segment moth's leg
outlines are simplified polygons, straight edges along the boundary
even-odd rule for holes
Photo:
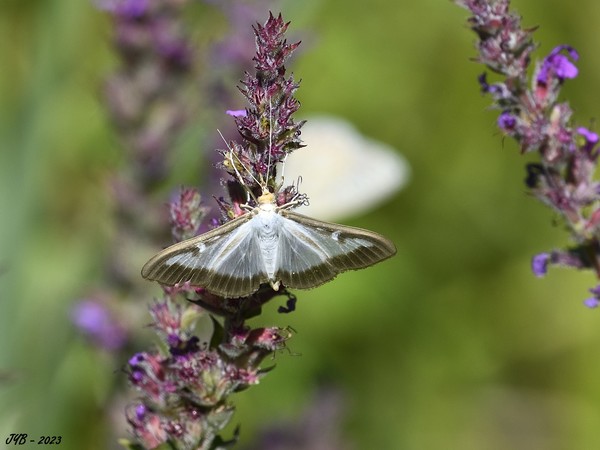
[[[256,210],[256,207],[253,207],[247,203],[245,204],[239,204],[240,208],[248,212],[252,212]],[[249,202],[249,197],[248,200]]]
[[[288,209],[299,206],[307,206],[309,203],[308,197],[304,194],[296,193],[290,202],[286,203],[285,204],[278,207],[277,206],[277,211],[285,209]]]

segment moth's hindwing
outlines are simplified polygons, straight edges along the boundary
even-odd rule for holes
[[[176,244],[162,251],[149,260],[142,269],[142,277],[167,285],[188,282],[192,285],[203,287],[214,294],[232,298],[246,296],[258,290],[261,283],[268,282],[258,241],[254,235],[250,221],[255,215],[248,213],[204,234]]]
[[[394,244],[388,239],[379,234],[363,229],[320,221],[289,211],[284,210],[280,212],[284,219],[279,240],[278,257],[278,271],[276,276],[286,287],[304,289],[313,288],[333,279],[338,274],[348,270],[354,270],[364,268],[377,263],[394,255],[396,251]]]

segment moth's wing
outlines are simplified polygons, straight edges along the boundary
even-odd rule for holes
[[[249,295],[258,290],[260,284],[268,281],[258,240],[251,222],[253,215],[246,214],[202,235],[183,241],[165,249],[149,260],[142,269],[142,277],[167,285],[188,282],[192,285],[206,288],[209,292],[226,297],[241,297]]]
[[[290,211],[283,210],[279,212],[284,220],[281,226],[278,259],[278,271],[276,276],[286,287],[305,289],[315,287],[332,279],[338,274],[345,271],[364,268],[377,263],[394,255],[396,251],[394,244],[388,239],[374,232],[358,228],[319,221]]]

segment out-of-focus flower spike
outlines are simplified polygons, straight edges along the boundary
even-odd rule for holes
[[[170,204],[170,217],[172,228],[172,234],[176,242],[182,241],[188,239],[197,235],[201,225],[209,209],[203,206],[201,196],[198,190],[193,188],[182,188],[177,196]]]
[[[490,84],[485,74],[479,76],[478,81],[482,91],[492,96],[493,107],[502,111],[497,121],[498,127],[507,135],[515,139],[523,152],[538,152],[539,162],[527,163],[526,184],[533,196],[554,210],[563,220],[577,245],[573,248],[536,255],[532,260],[532,272],[539,277],[544,276],[550,264],[582,269],[593,269],[600,279],[600,245],[597,237],[600,221],[597,205],[600,201],[600,189],[595,177],[598,155],[598,135],[583,127],[575,127],[572,123],[572,110],[568,103],[558,101],[560,91],[565,81],[577,77],[579,71],[575,63],[580,56],[573,47],[566,45],[556,46],[537,66],[530,83],[527,83],[531,52],[537,47],[532,38],[533,29],[521,29],[520,17],[509,11],[509,0],[454,0],[458,4],[473,13],[468,22],[479,38],[477,60],[501,76],[503,80]]]

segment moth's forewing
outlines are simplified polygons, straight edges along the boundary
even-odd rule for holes
[[[394,255],[397,251],[394,245],[389,239],[371,231],[353,227],[319,221],[290,211],[282,210],[280,213],[284,219],[281,229],[279,251],[279,263],[276,278],[281,280],[286,287],[304,289],[315,287],[333,279],[336,275],[344,271],[364,268],[377,263]]]
[[[188,282],[192,285],[203,287],[214,294],[232,298],[246,296],[258,290],[260,284],[269,281],[264,271],[259,244],[252,230],[250,222],[253,214],[246,214],[204,234],[179,243],[167,248],[150,259],[142,269],[142,277],[167,285]]]

